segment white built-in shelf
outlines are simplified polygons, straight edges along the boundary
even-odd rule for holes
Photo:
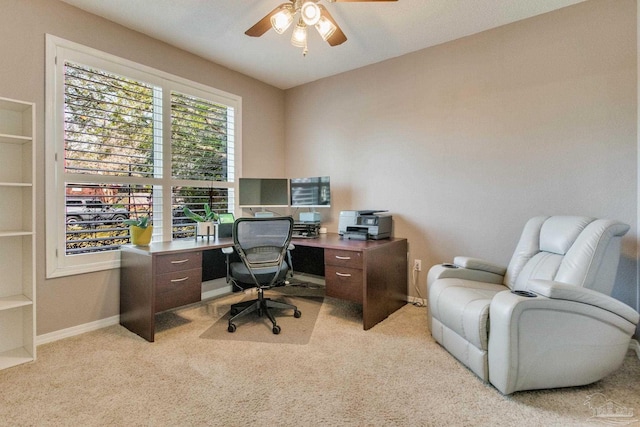
[[[34,360],[34,355],[30,354],[25,347],[19,347],[17,348],[8,350],[0,353],[0,370],[12,367],[21,364],[30,362]]]
[[[13,144],[23,144],[28,143],[32,141],[32,138],[27,136],[16,135],[8,134],[0,134],[0,143]]]
[[[24,295],[20,294],[20,295],[9,296],[0,298],[0,311],[5,310],[26,306],[29,306],[33,304],[33,301]]]
[[[0,238],[5,237],[6,237],[29,236],[34,234],[33,232],[29,231],[23,231],[17,230],[15,231],[0,231]]]
[[[0,182],[0,186],[9,187],[32,187],[33,185],[32,183],[16,182]]]
[[[36,331],[35,288],[35,233],[31,230],[35,230],[35,152],[34,148],[35,128],[35,104],[0,97],[0,200],[4,200],[0,205],[0,370],[35,360],[36,355],[35,340]]]

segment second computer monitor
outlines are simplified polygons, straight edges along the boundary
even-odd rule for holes
[[[289,182],[290,200],[290,205],[297,208],[304,207],[310,208],[323,207],[330,207],[331,201],[330,180],[330,176],[321,176],[319,177],[293,178]]]

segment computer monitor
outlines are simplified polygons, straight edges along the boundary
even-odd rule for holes
[[[288,207],[288,180],[285,178],[239,178],[238,188],[239,196],[239,206],[243,208],[282,207]]]
[[[305,207],[309,208],[326,207],[330,207],[331,198],[330,189],[330,176],[315,177],[297,178],[290,179],[290,206],[298,208]]]

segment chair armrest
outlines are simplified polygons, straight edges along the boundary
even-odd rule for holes
[[[427,283],[429,284],[438,279],[451,278],[455,278],[489,283],[502,284],[504,279],[504,273],[506,269],[490,262],[468,257],[454,257],[454,264],[447,263],[434,265],[429,270],[427,278]]]
[[[632,323],[637,325],[640,319],[640,314],[629,306],[614,298],[596,291],[559,282],[547,280],[533,279],[528,282],[527,289],[539,295],[552,299],[567,300],[586,304],[601,308],[622,317]]]
[[[234,251],[233,247],[223,247],[221,249],[224,254],[229,255],[233,253]]]

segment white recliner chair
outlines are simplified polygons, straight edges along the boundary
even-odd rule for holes
[[[620,367],[627,351],[640,316],[634,309],[610,296],[613,287],[619,261],[622,236],[629,230],[629,226],[612,220],[570,216],[534,217],[527,222],[513,256],[507,268],[474,258],[456,257],[454,263],[432,266],[427,277],[430,326],[434,339],[482,379],[489,382],[504,394],[525,390],[584,385],[597,381]]]

